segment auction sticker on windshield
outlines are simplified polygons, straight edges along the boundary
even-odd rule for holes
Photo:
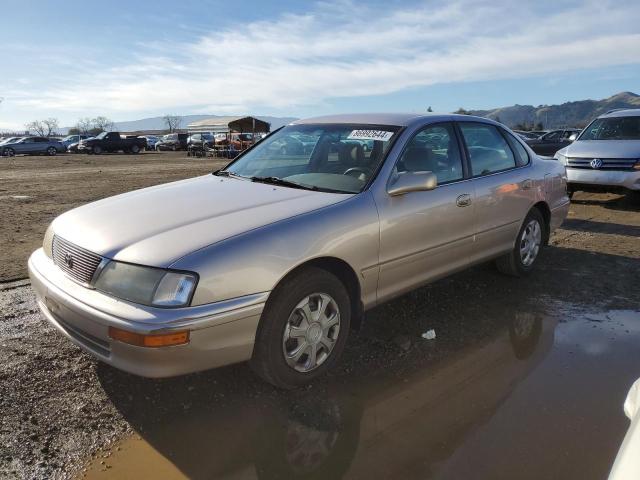
[[[388,141],[392,137],[394,132],[387,131],[373,130],[353,130],[346,139],[365,140],[373,140]]]

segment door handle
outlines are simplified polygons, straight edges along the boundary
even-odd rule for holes
[[[461,207],[465,207],[471,204],[471,195],[469,194],[462,194],[457,197],[456,202],[457,206]]]
[[[532,188],[533,187],[533,183],[531,179],[525,179],[521,184],[523,190],[527,190]]]

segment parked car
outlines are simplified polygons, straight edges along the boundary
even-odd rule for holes
[[[599,116],[588,125],[571,145],[558,151],[554,157],[566,166],[570,194],[577,190],[605,190],[629,192],[640,192],[640,109],[629,109],[609,113]]]
[[[525,140],[533,140],[537,139],[541,136],[540,135],[531,131],[513,130],[518,135]]]
[[[147,142],[146,150],[155,150],[155,146],[160,139],[160,137],[153,135],[145,135],[140,138],[144,138],[148,141]]]
[[[25,154],[36,155],[36,154],[53,156],[59,153],[65,152],[65,148],[59,141],[52,141],[45,137],[27,136],[28,137],[23,137],[12,143],[0,145],[0,155],[5,156],[13,156],[17,154]]]
[[[638,453],[640,450],[640,379],[638,379],[630,389],[624,404],[624,412],[631,422],[630,426],[616,457],[615,461],[609,476],[609,480],[627,480],[640,478],[640,457]]]
[[[111,153],[118,152],[131,153],[136,154],[145,149],[147,145],[146,139],[142,137],[124,137],[118,132],[104,132],[92,138],[80,141],[78,147],[78,151],[88,153],[99,154],[107,152]]]
[[[194,146],[202,147],[204,145],[209,148],[212,148],[215,144],[215,137],[210,133],[195,133],[188,136],[187,147]]]
[[[188,146],[187,144],[188,140],[188,134],[184,133],[173,133],[163,136],[162,138],[155,146],[156,151],[170,150],[173,151],[182,150],[186,150]]]
[[[60,142],[64,145],[65,149],[67,149],[70,145],[79,143],[82,140],[90,138],[90,137],[91,136],[82,134],[80,135],[67,135],[69,136],[63,138]]]
[[[0,140],[0,145],[5,145],[10,143],[14,143],[14,142],[19,140],[24,137],[9,137],[7,138],[6,138],[1,141]]]
[[[580,133],[580,129],[560,129],[551,131],[543,135],[536,139],[529,139],[525,140],[527,143],[537,154],[547,156],[552,156],[559,150],[571,144],[571,136]]]
[[[564,220],[569,208],[563,165],[552,159],[541,159],[508,129],[490,120],[464,115],[355,114],[300,120],[276,131],[215,174],[139,190],[79,207],[56,218],[47,230],[42,246],[29,257],[30,277],[44,315],[66,337],[101,360],[123,370],[152,378],[177,375],[247,360],[261,377],[279,387],[289,388],[308,383],[331,368],[344,349],[350,329],[360,322],[364,311],[436,279],[478,263],[496,259],[499,270],[518,277],[531,272],[552,231]],[[316,136],[316,146],[311,153],[284,156],[270,146],[301,134]],[[427,142],[436,135],[448,139],[445,149],[432,150]],[[370,154],[349,140],[374,140]]]

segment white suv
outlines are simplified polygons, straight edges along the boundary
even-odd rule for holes
[[[573,144],[559,150],[554,157],[566,166],[569,192],[581,190],[603,189],[607,190],[640,191],[640,109],[614,110],[598,117],[585,128]]]

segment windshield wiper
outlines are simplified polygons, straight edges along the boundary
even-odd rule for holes
[[[237,178],[246,180],[249,178],[227,170],[221,170],[213,171],[213,175],[218,176],[224,177]]]
[[[309,185],[302,184],[290,181],[277,177],[273,176],[263,177],[254,176],[248,178],[254,182],[276,185],[307,190],[317,191],[320,190],[318,187]]]

